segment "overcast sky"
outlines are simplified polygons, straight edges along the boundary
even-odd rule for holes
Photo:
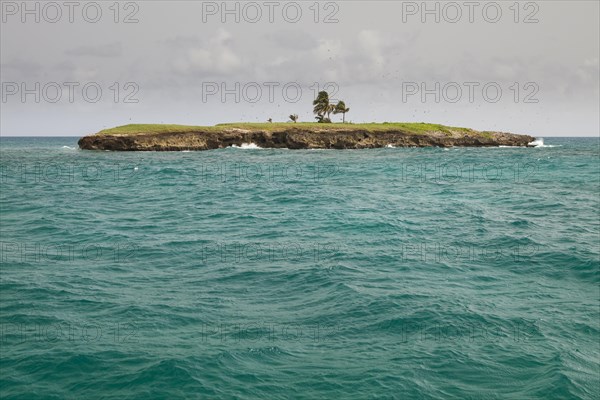
[[[77,136],[93,133],[105,128],[132,123],[164,123],[202,125],[240,121],[286,121],[291,113],[299,114],[301,121],[314,121],[311,104],[317,89],[327,88],[335,99],[343,99],[350,110],[345,119],[355,122],[424,121],[485,130],[500,130],[539,136],[599,136],[599,1],[581,1],[495,2],[427,2],[425,11],[421,1],[253,2],[154,1],[120,2],[116,8],[113,1],[57,3],[39,2],[15,2],[2,0],[1,55],[2,103],[0,133],[4,136],[34,135]]]

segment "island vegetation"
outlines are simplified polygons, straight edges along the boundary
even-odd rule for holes
[[[195,132],[200,131],[223,132],[234,130],[261,130],[271,132],[281,131],[291,128],[289,123],[282,122],[278,123],[268,122],[262,123],[236,122],[234,123],[224,123],[211,126],[199,126],[164,124],[133,124],[125,125],[103,130],[97,133],[97,135],[127,135],[150,134]],[[476,132],[469,128],[453,127],[438,124],[426,123],[422,122],[416,123],[385,122],[383,123],[354,123],[323,125],[318,122],[299,122],[293,127],[299,129],[307,129],[319,132],[354,130],[359,130],[369,132],[377,132],[394,130],[401,131],[408,134],[421,135],[431,132],[438,132],[450,135],[454,132]],[[478,132],[485,135],[485,132]]]
[[[329,94],[325,91],[319,91],[317,98],[313,102],[313,113],[316,114],[316,118],[317,122],[322,123],[330,123],[332,122],[330,117],[331,113],[338,114],[343,114],[343,118],[342,123],[345,123],[345,114],[351,110],[345,106],[345,102],[340,101],[336,104],[331,103],[329,98]]]

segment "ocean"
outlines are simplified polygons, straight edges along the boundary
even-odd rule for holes
[[[77,150],[77,138],[1,138],[0,242],[0,397],[10,399],[127,399],[131,398],[318,399],[600,399],[600,138],[547,138],[536,148],[394,148],[363,150],[272,150],[249,146],[201,152],[90,152]]]

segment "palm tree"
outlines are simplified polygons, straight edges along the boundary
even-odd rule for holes
[[[331,122],[330,115],[333,111],[335,113],[336,106],[333,104],[328,104],[328,106],[326,110],[327,118],[328,121],[326,122]]]
[[[330,106],[328,93],[325,91],[319,91],[317,98],[313,102],[314,107],[313,112],[317,115],[316,119],[320,122],[324,122],[324,115],[330,113]]]
[[[292,114],[289,116],[290,120],[291,120],[295,123],[296,123],[298,119],[298,115],[296,114]]]
[[[345,113],[349,112],[350,109],[345,107],[347,106],[345,104],[343,101],[339,101],[335,107],[333,113],[336,114],[342,113],[343,115],[343,123],[345,123]]]

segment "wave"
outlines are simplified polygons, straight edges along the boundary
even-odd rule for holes
[[[248,149],[263,149],[254,143],[242,143],[241,146],[235,145],[236,144],[231,145],[231,148]]]
[[[545,145],[544,143],[544,139],[542,138],[536,138],[535,140],[527,144],[530,146],[533,146],[537,148],[552,147],[562,147],[562,145]],[[499,146],[502,147],[504,146]]]

